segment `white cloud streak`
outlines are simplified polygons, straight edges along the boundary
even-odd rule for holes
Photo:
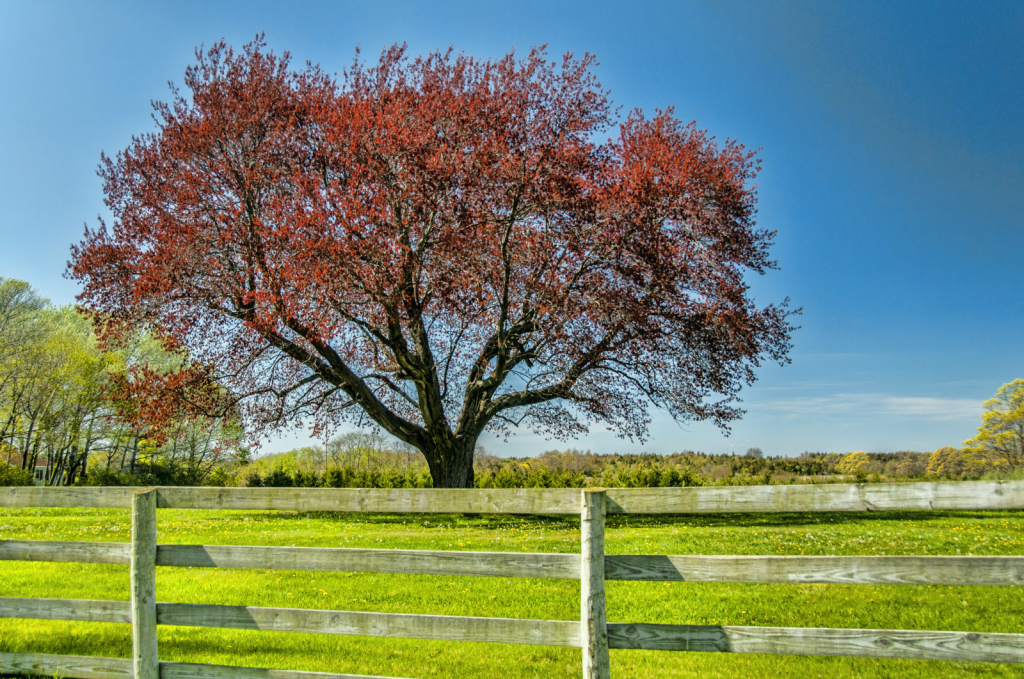
[[[837,394],[826,397],[802,397],[770,401],[759,405],[759,409],[784,412],[793,415],[869,415],[925,418],[939,420],[966,418],[978,418],[982,411],[982,401],[967,399],[950,399],[931,397],[901,397],[877,393]]]

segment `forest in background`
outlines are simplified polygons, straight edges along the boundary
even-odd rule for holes
[[[191,485],[205,483],[217,467],[246,461],[249,452],[242,444],[243,431],[237,418],[223,412],[209,417],[196,410],[174,407],[170,399],[146,401],[134,389],[140,377],[176,377],[186,357],[149,335],[136,335],[114,347],[105,346],[94,330],[93,323],[77,306],[53,306],[22,280],[0,278],[0,485],[32,483],[33,477],[48,485],[94,484],[119,479],[131,482]],[[163,386],[180,390],[192,387],[166,379]]]
[[[756,447],[741,455],[718,455],[689,451],[667,455],[645,454],[601,454],[577,450],[550,450],[535,458],[499,458],[480,448],[476,461],[476,487],[483,488],[632,487],[761,485],[802,483],[891,482],[932,479],[1014,478],[1021,475],[1014,470],[980,469],[961,448],[946,447],[933,452],[900,451],[896,452],[804,453],[795,457],[766,457]],[[419,452],[384,448],[380,436],[353,432],[333,439],[327,446],[312,446],[264,457],[217,474],[218,485],[285,487],[337,487],[430,488],[429,473]]]

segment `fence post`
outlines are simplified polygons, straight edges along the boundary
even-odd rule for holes
[[[604,544],[605,530],[606,496],[604,489],[583,489],[582,494],[581,523],[581,609],[583,672],[584,679],[610,679],[610,666],[607,633],[605,590],[605,555]]]
[[[156,533],[156,515],[157,493],[154,488],[133,492],[132,504],[131,558],[130,567],[134,679],[159,679],[155,590]]]

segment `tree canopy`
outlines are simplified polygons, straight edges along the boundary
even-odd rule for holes
[[[70,273],[85,286],[80,301],[126,328],[148,327],[180,346],[243,399],[248,422],[258,430],[309,417],[320,431],[344,422],[372,423],[424,453],[436,487],[472,487],[474,450],[484,430],[506,432],[520,424],[555,437],[572,437],[597,421],[628,437],[644,437],[653,405],[679,420],[710,420],[724,428],[742,413],[734,403],[762,360],[786,362],[792,328],[786,304],[756,306],[743,275],[770,270],[772,233],[754,227],[756,154],[731,140],[722,144],[666,109],[649,118],[635,110],[617,124],[610,100],[591,71],[597,62],[589,55],[552,62],[542,49],[489,61],[449,51],[412,58],[399,45],[386,50],[372,67],[359,59],[335,80],[313,65],[294,70],[287,55],[276,56],[258,39],[237,53],[223,43],[200,51],[170,103],[155,103],[156,128],[101,164],[100,173],[114,222],[93,227],[73,250]]]
[[[1008,471],[1024,467],[1024,379],[1017,379],[1000,387],[995,396],[984,403],[984,412],[981,416],[982,422],[975,437],[964,442],[964,448],[972,458],[989,468],[1001,471]]]

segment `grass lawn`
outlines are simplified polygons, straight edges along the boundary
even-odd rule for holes
[[[608,616],[610,622],[635,622],[1024,632],[1024,587],[880,586],[607,582]],[[612,554],[1024,555],[1024,512],[892,513],[860,514],[709,515],[661,517],[609,516],[606,550]],[[251,570],[158,568],[158,601],[453,615],[579,620],[578,581]],[[580,651],[573,649],[173,627],[158,629],[161,660],[408,677],[526,678],[580,676]],[[158,530],[160,543],[268,545],[576,553],[579,548],[579,518],[439,515],[364,515],[315,513],[158,510]],[[612,650],[612,677],[937,677],[1024,677],[1024,667],[995,664]],[[128,569],[124,566],[0,561],[0,596],[129,600]],[[0,620],[0,651],[130,657],[131,639],[128,625],[18,620]],[[0,508],[0,539],[129,541],[128,510]]]

